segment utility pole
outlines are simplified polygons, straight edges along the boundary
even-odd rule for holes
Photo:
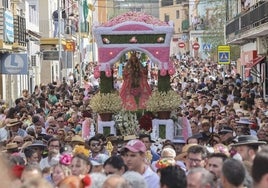
[[[58,51],[59,49],[59,78],[61,83],[62,81],[62,71],[63,67],[62,58],[62,39],[61,35],[62,27],[62,5],[61,0],[58,0],[58,34],[59,46]]]
[[[81,0],[78,1],[79,15],[79,22],[78,26],[79,36],[79,63],[78,61],[79,65],[79,79],[80,87],[82,87],[83,80],[82,76],[83,78],[82,72],[83,66],[82,68],[83,56],[83,40],[81,31],[82,23],[82,16],[83,12],[82,11],[83,1]]]

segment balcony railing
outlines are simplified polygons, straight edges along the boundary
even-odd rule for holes
[[[22,46],[26,46],[26,19],[24,17],[17,15],[15,15],[14,18],[14,41],[18,43],[18,44]]]
[[[235,18],[226,25],[226,32],[227,40],[229,35],[233,35],[241,34],[245,31],[251,29],[252,29],[266,23],[268,23],[268,1],[254,5],[256,6],[251,7],[250,10],[242,14]]]

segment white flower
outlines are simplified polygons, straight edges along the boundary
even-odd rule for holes
[[[136,114],[128,111],[120,111],[119,113],[115,115],[115,125],[120,131],[123,136],[128,135],[138,135],[139,133],[139,125],[140,127]]]
[[[147,110],[152,112],[163,111],[171,111],[177,109],[180,105],[181,102],[180,97],[177,92],[173,91],[174,90],[170,90],[166,92],[164,92],[154,91],[150,97],[147,102]]]

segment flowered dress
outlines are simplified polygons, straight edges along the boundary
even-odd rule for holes
[[[125,68],[123,72],[123,76],[124,80],[122,87],[120,91],[120,96],[122,100],[124,108],[127,110],[131,111],[135,111],[139,109],[145,109],[146,107],[146,103],[148,99],[151,94],[151,89],[148,83],[147,78],[147,69],[141,66],[140,62],[136,62],[134,66],[133,66],[128,63]]]

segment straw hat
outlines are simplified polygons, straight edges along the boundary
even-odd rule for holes
[[[72,137],[71,142],[76,142],[83,143],[84,145],[85,141],[81,136],[77,135],[76,135]]]
[[[8,143],[6,146],[6,148],[7,150],[18,149],[18,147],[17,143]]]
[[[5,125],[8,127],[13,127],[13,126],[21,124],[22,122],[15,118],[13,119],[9,119],[8,123]]]
[[[19,151],[19,147],[18,147],[17,143],[8,143],[5,148],[6,149],[1,152],[11,153],[14,153]]]

